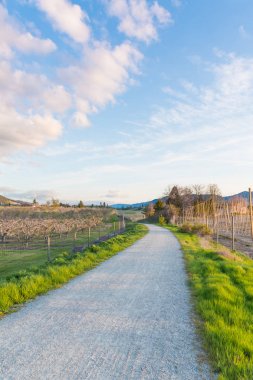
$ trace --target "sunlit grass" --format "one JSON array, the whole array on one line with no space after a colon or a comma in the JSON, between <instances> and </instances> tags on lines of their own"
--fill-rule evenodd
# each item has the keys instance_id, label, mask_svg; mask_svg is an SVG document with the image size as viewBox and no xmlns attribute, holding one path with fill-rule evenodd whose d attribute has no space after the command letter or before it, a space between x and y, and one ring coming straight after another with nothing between
<instances>
[{"instance_id":1,"label":"sunlit grass","mask_svg":"<svg viewBox=\"0 0 253 380\"><path fill-rule=\"evenodd\" d=\"M10 311L13 306L20 304L52 289L59 287L72 278L93 268L102 262L118 253L120 251L128 247L137 240L145 235L148 229L143 225L138 225L134 224L127 228L126 232L96 246L91 247L73 257L67 253L63 253L55 259L52 264L34 268L20 272L5 282L0 285L0 314Z\"/></svg>"},{"instance_id":2,"label":"sunlit grass","mask_svg":"<svg viewBox=\"0 0 253 380\"><path fill-rule=\"evenodd\" d=\"M185 255L187 269L195 306L201 320L200 327L207 350L210 354L211 361L219 374L219 380L248 380L253 379L253 260L236 253L230 257L225 257L216 253L214 244L210 249L202 249L198 236L180 232L176 227L169 227L171 231L175 233L181 244Z\"/></svg>"}]
</instances>

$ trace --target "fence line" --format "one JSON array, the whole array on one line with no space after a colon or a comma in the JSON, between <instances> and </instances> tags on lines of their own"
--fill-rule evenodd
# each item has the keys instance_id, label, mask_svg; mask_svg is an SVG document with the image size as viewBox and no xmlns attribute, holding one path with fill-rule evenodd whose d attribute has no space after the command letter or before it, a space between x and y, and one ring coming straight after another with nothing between
<instances>
[{"instance_id":1,"label":"fence line","mask_svg":"<svg viewBox=\"0 0 253 380\"><path fill-rule=\"evenodd\" d=\"M109 238L117 235L125 230L125 224L124 220L122 221L84 228L78 231L74 231L67 233L55 233L47 236L23 238L21 239L15 239L15 237L7 237L3 240L0 241L0 259L7 256L10 258L15 256L16 260L21 260L26 256L34 254L41 254L45 255L45 259L50 261L60 253L66 251L71 254L82 251L86 248L93 244L96 244Z\"/></svg>"},{"instance_id":2,"label":"fence line","mask_svg":"<svg viewBox=\"0 0 253 380\"><path fill-rule=\"evenodd\" d=\"M219 242L221 236L231 240L231 248L235 250L235 242L238 240L252 245L253 241L252 234L252 223L251 208L244 205L246 204L241 205L237 202L220 202L214 203L210 202L205 202L184 209L182 215L175 218L176 224L181 225L185 224L198 225L204 225L209 229L210 229L216 241Z\"/></svg>"}]
</instances>

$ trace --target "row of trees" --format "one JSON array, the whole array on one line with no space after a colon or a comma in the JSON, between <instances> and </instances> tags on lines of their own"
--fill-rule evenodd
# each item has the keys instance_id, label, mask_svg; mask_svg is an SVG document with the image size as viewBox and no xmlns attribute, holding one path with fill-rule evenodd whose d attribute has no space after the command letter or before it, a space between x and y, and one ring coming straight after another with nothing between
<instances>
[{"instance_id":1,"label":"row of trees","mask_svg":"<svg viewBox=\"0 0 253 380\"><path fill-rule=\"evenodd\" d=\"M51 198L53 199L47 201L45 206L57 208L60 207L75 207L82 208L86 207L83 201L81 200L79 201L77 205L71 205L68 203L64 203L60 202L60 200L55 198ZM110 206L104 202L99 202L101 203L97 206L96 207L108 208ZM40 206L36 199L33 199L32 205L35 206ZM91 207L95 207L94 203L89 206Z\"/></svg>"},{"instance_id":2,"label":"row of trees","mask_svg":"<svg viewBox=\"0 0 253 380\"><path fill-rule=\"evenodd\" d=\"M53 234L59 234L60 238L64 234L69 234L67 233L82 231L86 228L96 226L102 223L102 218L95 216L87 219L75 217L77 218L54 219L56 218L44 219L24 218L4 219L0 218L0 241L3 242L10 238L20 241L24 240L28 241L33 238L44 238Z\"/></svg>"},{"instance_id":3,"label":"row of trees","mask_svg":"<svg viewBox=\"0 0 253 380\"><path fill-rule=\"evenodd\" d=\"M75 233L79 231L109 222L115 217L115 211L109 208L70 208L66 209L62 208L57 209L23 208L3 208L0 212L0 243L10 239L19 241L24 240L26 241L32 238L43 238L55 234L63 235L73 232Z\"/></svg>"},{"instance_id":4,"label":"row of trees","mask_svg":"<svg viewBox=\"0 0 253 380\"><path fill-rule=\"evenodd\" d=\"M175 185L166 189L164 196L160 199L154 204L149 204L146 209L146 217L149 218L163 216L167 222L174 222L176 217L183 215L185 210L190 207L196 207L204 202L208 202L210 205L210 207L214 209L216 204L222 199L220 190L216 184L212 184L206 187L199 185L194 185L190 187L184 187Z\"/></svg>"}]
</instances>

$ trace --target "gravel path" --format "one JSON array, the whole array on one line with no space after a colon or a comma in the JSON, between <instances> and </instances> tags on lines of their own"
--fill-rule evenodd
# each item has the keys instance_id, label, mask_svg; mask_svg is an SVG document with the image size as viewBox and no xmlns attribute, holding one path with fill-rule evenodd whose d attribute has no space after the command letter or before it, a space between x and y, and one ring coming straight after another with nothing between
<instances>
[{"instance_id":1,"label":"gravel path","mask_svg":"<svg viewBox=\"0 0 253 380\"><path fill-rule=\"evenodd\" d=\"M41 379L45 380L50 379L70 380L75 379L105 380L189 380L212 379L202 351L199 344L191 317L191 310L182 255L178 242L172 234L166 230L155 226L149 226L150 232L142 239L129 248L87 273L78 277L60 289L53 291L27 304L19 311L0 320L0 379Z\"/></svg>"}]
</instances>

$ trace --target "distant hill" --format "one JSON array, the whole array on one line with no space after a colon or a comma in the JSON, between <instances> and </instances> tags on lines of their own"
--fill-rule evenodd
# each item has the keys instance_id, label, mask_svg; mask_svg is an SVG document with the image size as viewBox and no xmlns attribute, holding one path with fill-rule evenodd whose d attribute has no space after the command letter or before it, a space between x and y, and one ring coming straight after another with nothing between
<instances>
[{"instance_id":1,"label":"distant hill","mask_svg":"<svg viewBox=\"0 0 253 380\"><path fill-rule=\"evenodd\" d=\"M248 203L249 201L249 192L247 191L243 191L243 192L233 195L229 196L225 196L224 198L225 200L229 200L235 197L239 197L244 198Z\"/></svg>"},{"instance_id":2,"label":"distant hill","mask_svg":"<svg viewBox=\"0 0 253 380\"><path fill-rule=\"evenodd\" d=\"M119 209L124 209L133 208L133 209L146 207L147 206L151 203L155 204L156 203L158 199L154 199L154 200L137 203L131 204L117 204L111 205L112 208ZM248 203L249 197L249 192L247 191L243 191L243 192L229 196L219 197L221 200L223 199L228 201L229 200L235 197L239 197L244 198ZM210 196L206 194L204 195L203 196L204 201L205 200ZM162 199L165 203L168 197L163 197L159 199Z\"/></svg>"},{"instance_id":3,"label":"distant hill","mask_svg":"<svg viewBox=\"0 0 253 380\"><path fill-rule=\"evenodd\" d=\"M31 205L31 203L26 202L17 200L13 200L1 195L0 196L0 206L9 206L7 205L16 206L20 206Z\"/></svg>"},{"instance_id":4,"label":"distant hill","mask_svg":"<svg viewBox=\"0 0 253 380\"><path fill-rule=\"evenodd\" d=\"M131 204L117 204L111 205L112 208L119 209L136 208L142 208L147 206L151 203L155 204L156 203L158 199L154 199L154 200L137 203Z\"/></svg>"},{"instance_id":5,"label":"distant hill","mask_svg":"<svg viewBox=\"0 0 253 380\"><path fill-rule=\"evenodd\" d=\"M1 195L0 196L0 205L14 205L18 204L18 203L12 200Z\"/></svg>"}]
</instances>

